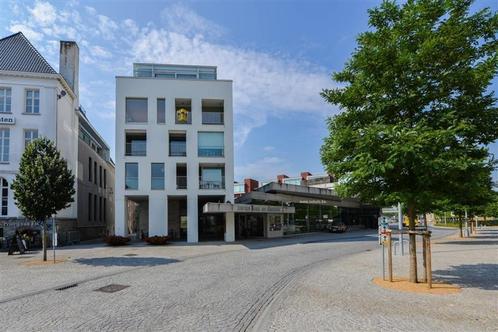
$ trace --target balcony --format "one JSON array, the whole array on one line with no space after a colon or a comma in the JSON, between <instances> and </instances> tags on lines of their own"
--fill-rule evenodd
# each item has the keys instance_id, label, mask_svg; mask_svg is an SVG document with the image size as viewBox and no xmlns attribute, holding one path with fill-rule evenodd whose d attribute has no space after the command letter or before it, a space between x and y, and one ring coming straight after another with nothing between
<instances>
[{"instance_id":1,"label":"balcony","mask_svg":"<svg viewBox=\"0 0 498 332\"><path fill-rule=\"evenodd\" d=\"M125 154L127 156L146 156L146 144L147 142L146 133L126 133Z\"/></svg>"},{"instance_id":2,"label":"balcony","mask_svg":"<svg viewBox=\"0 0 498 332\"><path fill-rule=\"evenodd\" d=\"M186 156L186 134L184 133L170 133L169 136L169 156L179 156L181 157Z\"/></svg>"},{"instance_id":3,"label":"balcony","mask_svg":"<svg viewBox=\"0 0 498 332\"><path fill-rule=\"evenodd\" d=\"M223 125L224 123L224 112L204 112L203 110L202 115L202 123L205 124L214 124Z\"/></svg>"},{"instance_id":4,"label":"balcony","mask_svg":"<svg viewBox=\"0 0 498 332\"><path fill-rule=\"evenodd\" d=\"M223 175L221 178L217 179L213 178L213 179L200 176L199 179L199 189L225 189L225 178Z\"/></svg>"},{"instance_id":5,"label":"balcony","mask_svg":"<svg viewBox=\"0 0 498 332\"><path fill-rule=\"evenodd\" d=\"M208 147L198 147L198 156L201 157L224 157L224 147L216 147L210 146Z\"/></svg>"},{"instance_id":6,"label":"balcony","mask_svg":"<svg viewBox=\"0 0 498 332\"><path fill-rule=\"evenodd\" d=\"M187 176L177 176L176 179L176 188L179 189L187 189Z\"/></svg>"},{"instance_id":7,"label":"balcony","mask_svg":"<svg viewBox=\"0 0 498 332\"><path fill-rule=\"evenodd\" d=\"M202 100L202 123L210 125L224 125L224 100L214 100L208 99L206 100Z\"/></svg>"}]
</instances>

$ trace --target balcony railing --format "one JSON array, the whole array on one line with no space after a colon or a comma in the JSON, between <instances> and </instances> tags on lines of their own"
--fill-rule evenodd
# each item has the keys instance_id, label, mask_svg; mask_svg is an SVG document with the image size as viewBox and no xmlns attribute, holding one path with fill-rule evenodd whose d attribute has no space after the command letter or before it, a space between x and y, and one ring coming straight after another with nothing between
<instances>
[{"instance_id":1,"label":"balcony railing","mask_svg":"<svg viewBox=\"0 0 498 332\"><path fill-rule=\"evenodd\" d=\"M138 177L126 177L125 180L125 189L128 190L137 190L138 188Z\"/></svg>"},{"instance_id":2,"label":"balcony railing","mask_svg":"<svg viewBox=\"0 0 498 332\"><path fill-rule=\"evenodd\" d=\"M202 189L225 189L225 180L224 176L217 180L211 179L205 179L204 180L202 176L199 179L199 188Z\"/></svg>"},{"instance_id":3,"label":"balcony railing","mask_svg":"<svg viewBox=\"0 0 498 332\"><path fill-rule=\"evenodd\" d=\"M169 146L170 148L169 155L172 156L186 156L186 142L184 141L171 141Z\"/></svg>"},{"instance_id":4,"label":"balcony railing","mask_svg":"<svg viewBox=\"0 0 498 332\"><path fill-rule=\"evenodd\" d=\"M125 151L126 156L146 156L146 141L132 141L134 142L126 143L126 153Z\"/></svg>"},{"instance_id":5,"label":"balcony railing","mask_svg":"<svg viewBox=\"0 0 498 332\"><path fill-rule=\"evenodd\" d=\"M187 189L187 176L177 176L176 179L176 183L177 189Z\"/></svg>"},{"instance_id":6,"label":"balcony railing","mask_svg":"<svg viewBox=\"0 0 498 332\"><path fill-rule=\"evenodd\" d=\"M212 146L208 147L198 147L198 156L201 157L223 157L224 155L224 147L215 147Z\"/></svg>"},{"instance_id":7,"label":"balcony railing","mask_svg":"<svg viewBox=\"0 0 498 332\"><path fill-rule=\"evenodd\" d=\"M224 112L202 112L202 123L205 124L224 124Z\"/></svg>"}]
</instances>

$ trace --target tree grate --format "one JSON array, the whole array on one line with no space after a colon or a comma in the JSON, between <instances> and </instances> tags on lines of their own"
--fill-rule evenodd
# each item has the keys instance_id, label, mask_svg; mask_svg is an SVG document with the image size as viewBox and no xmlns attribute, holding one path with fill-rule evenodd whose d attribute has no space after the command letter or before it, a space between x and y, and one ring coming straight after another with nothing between
<instances>
[{"instance_id":1,"label":"tree grate","mask_svg":"<svg viewBox=\"0 0 498 332\"><path fill-rule=\"evenodd\" d=\"M98 291L106 293L112 293L117 292L124 289L130 287L127 285L114 284L110 284L105 286L94 290L94 291Z\"/></svg>"}]
</instances>

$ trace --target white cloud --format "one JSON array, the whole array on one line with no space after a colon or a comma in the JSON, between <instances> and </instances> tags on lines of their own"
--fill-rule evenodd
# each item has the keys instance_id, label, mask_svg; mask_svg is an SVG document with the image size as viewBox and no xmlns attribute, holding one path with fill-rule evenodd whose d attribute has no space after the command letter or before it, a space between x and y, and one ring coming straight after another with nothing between
<instances>
[{"instance_id":1,"label":"white cloud","mask_svg":"<svg viewBox=\"0 0 498 332\"><path fill-rule=\"evenodd\" d=\"M108 58L112 57L112 54L108 51L100 46L96 45L91 47L91 51L94 56L102 58Z\"/></svg>"},{"instance_id":2,"label":"white cloud","mask_svg":"<svg viewBox=\"0 0 498 332\"><path fill-rule=\"evenodd\" d=\"M48 2L40 1L36 1L35 6L31 9L29 9L33 20L42 26L48 26L54 23L57 17L57 13L55 7Z\"/></svg>"},{"instance_id":3,"label":"white cloud","mask_svg":"<svg viewBox=\"0 0 498 332\"><path fill-rule=\"evenodd\" d=\"M176 32L182 34L192 36L200 34L204 34L213 37L219 37L225 33L225 29L219 25L199 15L187 7L181 4L174 4L162 10L161 15L167 25L168 31Z\"/></svg>"},{"instance_id":4,"label":"white cloud","mask_svg":"<svg viewBox=\"0 0 498 332\"><path fill-rule=\"evenodd\" d=\"M24 24L20 23L14 23L16 24L12 24L9 28L9 31L13 33L21 32L31 41L37 42L41 40L43 38L43 34L39 32L37 32L28 26Z\"/></svg>"},{"instance_id":5,"label":"white cloud","mask_svg":"<svg viewBox=\"0 0 498 332\"><path fill-rule=\"evenodd\" d=\"M276 157L266 157L247 164L235 167L235 175L237 180L241 180L243 179L238 177L248 178L252 178L260 181L266 181L274 179L279 174L285 174L289 170L285 168L288 167L288 162L284 159Z\"/></svg>"},{"instance_id":6,"label":"white cloud","mask_svg":"<svg viewBox=\"0 0 498 332\"><path fill-rule=\"evenodd\" d=\"M113 20L106 16L102 15L98 15L98 27L99 31L105 39L109 40L114 38L114 34L115 32L118 28L118 26Z\"/></svg>"},{"instance_id":7,"label":"white cloud","mask_svg":"<svg viewBox=\"0 0 498 332\"><path fill-rule=\"evenodd\" d=\"M271 152L275 150L275 147L273 146L265 146L264 148L263 146L263 151L267 152Z\"/></svg>"}]
</instances>

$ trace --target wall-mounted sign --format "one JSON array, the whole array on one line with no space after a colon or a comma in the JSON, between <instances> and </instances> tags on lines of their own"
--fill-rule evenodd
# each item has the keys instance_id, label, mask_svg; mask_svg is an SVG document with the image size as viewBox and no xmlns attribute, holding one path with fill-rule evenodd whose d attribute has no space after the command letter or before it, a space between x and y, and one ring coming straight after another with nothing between
<instances>
[{"instance_id":1,"label":"wall-mounted sign","mask_svg":"<svg viewBox=\"0 0 498 332\"><path fill-rule=\"evenodd\" d=\"M15 117L11 116L7 116L3 115L5 116L0 116L0 125L14 125L15 123Z\"/></svg>"}]
</instances>

